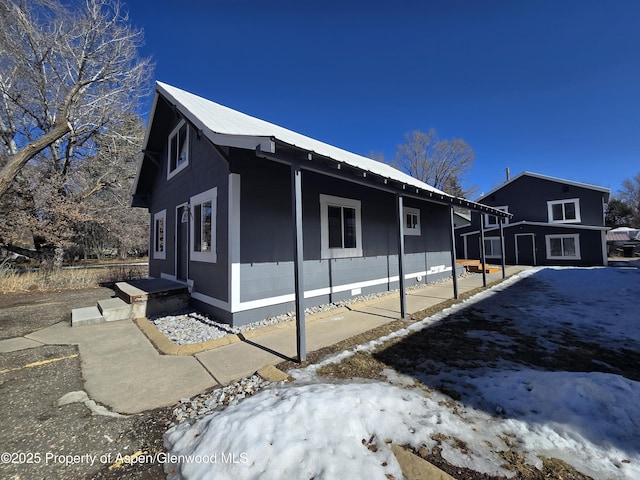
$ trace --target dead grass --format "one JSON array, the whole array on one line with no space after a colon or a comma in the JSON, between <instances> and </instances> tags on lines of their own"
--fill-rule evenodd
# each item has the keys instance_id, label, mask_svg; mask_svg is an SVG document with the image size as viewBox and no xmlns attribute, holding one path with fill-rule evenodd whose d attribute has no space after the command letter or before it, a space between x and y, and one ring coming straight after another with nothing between
<instances>
[{"instance_id":1,"label":"dead grass","mask_svg":"<svg viewBox=\"0 0 640 480\"><path fill-rule=\"evenodd\" d=\"M0 291L7 293L31 291L47 291L86 288L102 285L109 285L119 281L125 281L145 277L147 273L147 265L137 265L133 266L119 266L100 268L91 268L69 269L53 271L43 269L35 271L18 272L12 269L0 268Z\"/></svg>"}]
</instances>

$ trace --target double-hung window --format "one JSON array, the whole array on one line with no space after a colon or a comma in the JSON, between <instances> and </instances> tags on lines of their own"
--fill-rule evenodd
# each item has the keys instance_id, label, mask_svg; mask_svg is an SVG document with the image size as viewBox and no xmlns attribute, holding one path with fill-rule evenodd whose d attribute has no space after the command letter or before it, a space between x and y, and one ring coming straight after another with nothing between
<instances>
[{"instance_id":1,"label":"double-hung window","mask_svg":"<svg viewBox=\"0 0 640 480\"><path fill-rule=\"evenodd\" d=\"M405 235L420 236L421 234L420 214L420 210L415 208L409 207L403 207L404 222L403 227L403 231Z\"/></svg>"},{"instance_id":2,"label":"double-hung window","mask_svg":"<svg viewBox=\"0 0 640 480\"><path fill-rule=\"evenodd\" d=\"M579 223L581 220L579 198L551 201L547 201L548 211L548 219L550 223Z\"/></svg>"},{"instance_id":3,"label":"double-hung window","mask_svg":"<svg viewBox=\"0 0 640 480\"><path fill-rule=\"evenodd\" d=\"M547 259L572 260L581 260L580 251L579 234L571 234L567 235L545 235Z\"/></svg>"},{"instance_id":4,"label":"double-hung window","mask_svg":"<svg viewBox=\"0 0 640 480\"><path fill-rule=\"evenodd\" d=\"M321 216L321 258L341 258L362 256L361 202L356 200L320 194Z\"/></svg>"},{"instance_id":5,"label":"double-hung window","mask_svg":"<svg viewBox=\"0 0 640 480\"><path fill-rule=\"evenodd\" d=\"M166 259L166 210L162 210L154 215L153 230L153 259Z\"/></svg>"},{"instance_id":6,"label":"double-hung window","mask_svg":"<svg viewBox=\"0 0 640 480\"><path fill-rule=\"evenodd\" d=\"M217 187L190 198L192 220L190 231L191 243L191 259L195 261L210 262L217 262L216 249L216 219L217 197Z\"/></svg>"},{"instance_id":7,"label":"double-hung window","mask_svg":"<svg viewBox=\"0 0 640 480\"><path fill-rule=\"evenodd\" d=\"M169 179L188 166L189 160L189 128L187 123L183 119L172 132L169 137L168 148L168 163L167 178Z\"/></svg>"}]
</instances>

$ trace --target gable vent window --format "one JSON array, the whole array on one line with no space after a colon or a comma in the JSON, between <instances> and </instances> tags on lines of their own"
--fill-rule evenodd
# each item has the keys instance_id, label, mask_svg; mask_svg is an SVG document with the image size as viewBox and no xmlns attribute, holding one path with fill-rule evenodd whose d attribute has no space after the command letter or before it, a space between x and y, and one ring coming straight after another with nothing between
<instances>
[{"instance_id":1,"label":"gable vent window","mask_svg":"<svg viewBox=\"0 0 640 480\"><path fill-rule=\"evenodd\" d=\"M574 199L551 201L547 202L548 208L548 219L550 223L578 223L581 221L579 203L579 199Z\"/></svg>"},{"instance_id":2,"label":"gable vent window","mask_svg":"<svg viewBox=\"0 0 640 480\"><path fill-rule=\"evenodd\" d=\"M170 178L185 168L189 162L189 131L188 124L183 120L172 132L169 137L168 152L168 178Z\"/></svg>"},{"instance_id":3,"label":"gable vent window","mask_svg":"<svg viewBox=\"0 0 640 480\"><path fill-rule=\"evenodd\" d=\"M358 257L362 256L361 202L357 200L320 194L321 216L321 258L337 258Z\"/></svg>"}]
</instances>

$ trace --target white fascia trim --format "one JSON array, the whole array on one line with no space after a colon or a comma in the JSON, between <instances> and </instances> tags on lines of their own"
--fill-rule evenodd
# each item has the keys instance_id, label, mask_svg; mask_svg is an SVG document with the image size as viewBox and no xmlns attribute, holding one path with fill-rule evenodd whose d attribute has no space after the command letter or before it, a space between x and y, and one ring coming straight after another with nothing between
<instances>
[{"instance_id":1,"label":"white fascia trim","mask_svg":"<svg viewBox=\"0 0 640 480\"><path fill-rule=\"evenodd\" d=\"M212 131L205 127L203 131L205 135L213 143L220 146L236 147L244 149L255 150L258 148L263 152L268 153L275 153L276 149L275 141L270 137L243 135L238 135L220 134Z\"/></svg>"}]
</instances>

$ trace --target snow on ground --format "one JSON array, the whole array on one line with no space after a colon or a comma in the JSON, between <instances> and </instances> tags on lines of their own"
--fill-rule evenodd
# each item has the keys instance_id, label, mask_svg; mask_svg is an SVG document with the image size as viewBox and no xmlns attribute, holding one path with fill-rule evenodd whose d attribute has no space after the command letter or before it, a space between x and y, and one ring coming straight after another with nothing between
<instances>
[{"instance_id":1,"label":"snow on ground","mask_svg":"<svg viewBox=\"0 0 640 480\"><path fill-rule=\"evenodd\" d=\"M437 326L439 320L465 322L470 312L487 322L487 331L474 326L465 337L504 355L489 362L473 361L463 367L429 359L418 366L411 375L425 385L450 384L462 395L456 403L442 393L409 386L406 373L384 373L392 384L370 381L334 382L316 375L317 365L289 372L297 378L293 384L274 386L222 411L216 412L190 425L184 422L166 432L165 441L172 455L185 455L167 469L170 478L300 478L304 479L355 478L385 479L388 473L398 480L403 477L387 442L431 449L439 440L443 458L453 464L489 474L510 476L514 473L504 469L498 452L513 449L525 457L530 465L541 466L540 455L563 459L584 473L598 479L639 479L640 471L640 382L611 372L605 362L605 368L565 370L551 369L513 360L513 354L519 348L508 328L539 339L537 347L550 353L567 347L567 341L596 342L611 350L638 352L640 344L640 324L637 313L640 290L640 270L625 268L548 268L528 271L466 301L393 334L328 359L322 363L337 362L359 350L373 350L389 338L408 336Z\"/></svg>"}]
</instances>

